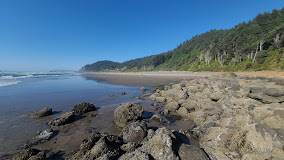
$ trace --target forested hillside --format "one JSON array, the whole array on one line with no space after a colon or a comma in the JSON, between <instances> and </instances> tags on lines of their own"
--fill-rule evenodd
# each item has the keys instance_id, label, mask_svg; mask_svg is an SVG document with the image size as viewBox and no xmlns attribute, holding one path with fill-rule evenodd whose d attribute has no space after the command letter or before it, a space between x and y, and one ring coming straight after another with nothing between
<instances>
[{"instance_id":1,"label":"forested hillside","mask_svg":"<svg viewBox=\"0 0 284 160\"><path fill-rule=\"evenodd\" d=\"M165 53L160 54L128 61L123 63L119 63L107 61L102 61L89 65L84 66L80 71L103 71L108 70L125 71L160 70L176 70L199 71L232 71L255 70L284 70L284 8L280 10L274 9L271 13L267 12L258 15L252 20L248 22L244 22L237 25L233 28L225 30L212 30L203 34L194 36L189 40L185 41L172 50Z\"/></svg>"}]
</instances>

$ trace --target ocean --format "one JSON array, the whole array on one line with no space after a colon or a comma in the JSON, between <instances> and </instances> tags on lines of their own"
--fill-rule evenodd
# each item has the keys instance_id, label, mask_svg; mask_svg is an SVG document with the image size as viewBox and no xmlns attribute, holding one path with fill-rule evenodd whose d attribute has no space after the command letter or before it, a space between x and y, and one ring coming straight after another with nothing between
<instances>
[{"instance_id":1,"label":"ocean","mask_svg":"<svg viewBox=\"0 0 284 160\"><path fill-rule=\"evenodd\" d=\"M121 103L135 101L135 97L141 96L140 86L125 86L108 84L106 80L93 78L87 75L73 72L0 72L0 157L7 154L12 154L22 149L23 144L33 137L37 135L39 131L48 128L46 121L32 118L31 115L34 111L37 111L47 107L53 108L55 114L49 118L50 120L64 113L69 110L75 105L79 103L86 102L92 103L98 107L103 107L119 105ZM124 96L120 95L120 92L127 92Z\"/></svg>"}]
</instances>

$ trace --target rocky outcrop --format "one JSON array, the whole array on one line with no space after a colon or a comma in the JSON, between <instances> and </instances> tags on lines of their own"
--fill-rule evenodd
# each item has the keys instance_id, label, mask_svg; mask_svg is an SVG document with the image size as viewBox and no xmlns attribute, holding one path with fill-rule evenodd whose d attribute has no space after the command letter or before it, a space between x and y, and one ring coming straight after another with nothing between
<instances>
[{"instance_id":1,"label":"rocky outcrop","mask_svg":"<svg viewBox=\"0 0 284 160\"><path fill-rule=\"evenodd\" d=\"M123 152L120 148L120 147L123 143L122 139L119 137L111 135L105 134L95 133L90 137L84 140L84 142L80 145L79 149L71 158L71 159L76 160L80 160L99 159L118 159Z\"/></svg>"},{"instance_id":2,"label":"rocky outcrop","mask_svg":"<svg viewBox=\"0 0 284 160\"><path fill-rule=\"evenodd\" d=\"M115 109L114 114L114 122L116 125L120 127L124 127L132 122L134 122L140 119L141 119L143 113L143 109L140 105L132 103L125 103L120 105Z\"/></svg>"},{"instance_id":3,"label":"rocky outcrop","mask_svg":"<svg viewBox=\"0 0 284 160\"><path fill-rule=\"evenodd\" d=\"M201 146L209 157L214 160L239 159L267 159L282 160L284 153L283 149L284 119L284 110L283 106L284 100L284 86L275 83L266 79L239 79L233 74L227 74L222 77L204 78L199 78L173 85L172 88L165 90L160 89L155 93L155 97L164 97L167 103L164 110L170 111L167 117L171 117L175 113L184 118L191 119L197 126L189 130L190 136L199 140ZM186 154L191 151L185 152L180 151L178 156L182 159L192 157ZM187 145L183 144L181 149ZM194 153L189 154L194 156ZM196 156L194 159L198 159Z\"/></svg>"},{"instance_id":4,"label":"rocky outcrop","mask_svg":"<svg viewBox=\"0 0 284 160\"><path fill-rule=\"evenodd\" d=\"M140 121L142 122L137 121L135 122L134 122L130 124L123 128L122 133L124 142L141 142L143 140L147 133L147 126L145 122L146 121Z\"/></svg>"},{"instance_id":5,"label":"rocky outcrop","mask_svg":"<svg viewBox=\"0 0 284 160\"><path fill-rule=\"evenodd\" d=\"M52 115L53 112L51 108L45 108L42 110L38 111L33 114L34 119L35 118L39 118L48 116Z\"/></svg>"},{"instance_id":6,"label":"rocky outcrop","mask_svg":"<svg viewBox=\"0 0 284 160\"><path fill-rule=\"evenodd\" d=\"M51 121L49 123L50 126L59 126L67 124L73 122L75 119L75 115L73 111L70 111L66 113Z\"/></svg>"},{"instance_id":7,"label":"rocky outcrop","mask_svg":"<svg viewBox=\"0 0 284 160\"><path fill-rule=\"evenodd\" d=\"M46 158L46 154L43 152L39 150L35 149L26 149L18 153L13 156L12 160L44 160Z\"/></svg>"},{"instance_id":8,"label":"rocky outcrop","mask_svg":"<svg viewBox=\"0 0 284 160\"><path fill-rule=\"evenodd\" d=\"M74 114L78 115L82 115L88 112L90 112L96 110L96 108L93 104L87 103L80 103L82 104L78 104L73 107L72 110L74 113Z\"/></svg>"}]
</instances>

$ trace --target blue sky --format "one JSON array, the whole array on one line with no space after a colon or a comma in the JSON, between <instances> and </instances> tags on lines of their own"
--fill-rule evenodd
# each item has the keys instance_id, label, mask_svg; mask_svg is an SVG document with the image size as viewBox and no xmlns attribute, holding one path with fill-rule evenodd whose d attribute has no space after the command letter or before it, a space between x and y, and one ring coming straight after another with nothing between
<instances>
[{"instance_id":1,"label":"blue sky","mask_svg":"<svg viewBox=\"0 0 284 160\"><path fill-rule=\"evenodd\" d=\"M241 22L251 20L259 13L270 11L275 8L280 10L284 5L284 0L204 0L195 1L169 0L57 0L0 0L0 70L13 71L47 71L55 69L68 69L77 70L86 64L89 64L99 60L111 60L120 62L132 59L160 53L173 49L181 42L197 34L203 33L212 29L224 29L231 28Z\"/></svg>"}]
</instances>

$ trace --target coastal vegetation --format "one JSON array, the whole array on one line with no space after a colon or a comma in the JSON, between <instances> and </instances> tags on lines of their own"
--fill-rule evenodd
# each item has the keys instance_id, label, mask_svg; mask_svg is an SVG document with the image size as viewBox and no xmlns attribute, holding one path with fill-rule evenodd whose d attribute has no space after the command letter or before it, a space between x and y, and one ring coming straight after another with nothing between
<instances>
[{"instance_id":1,"label":"coastal vegetation","mask_svg":"<svg viewBox=\"0 0 284 160\"><path fill-rule=\"evenodd\" d=\"M84 66L80 71L84 72L95 71L152 71L169 70L192 71L248 71L271 70L284 70L284 7L280 10L275 9L271 12L266 12L262 14L258 14L253 20L241 23L230 29L218 30L214 29L208 32L192 37L192 38L181 43L174 49L164 53L131 60L121 63L109 61L99 61L95 63Z\"/></svg>"}]
</instances>

